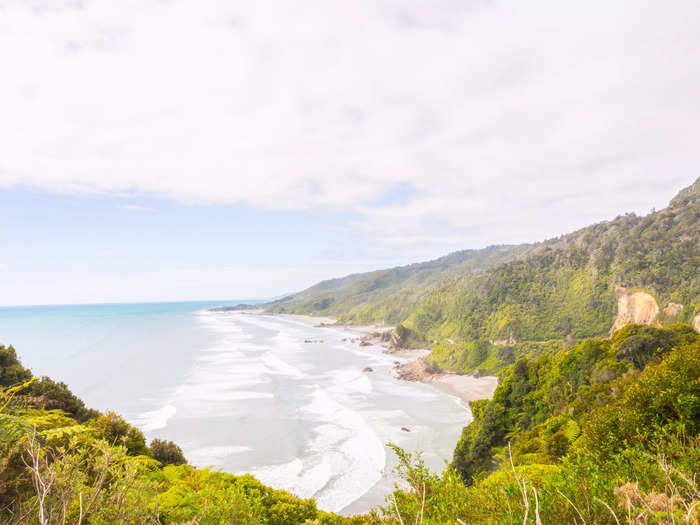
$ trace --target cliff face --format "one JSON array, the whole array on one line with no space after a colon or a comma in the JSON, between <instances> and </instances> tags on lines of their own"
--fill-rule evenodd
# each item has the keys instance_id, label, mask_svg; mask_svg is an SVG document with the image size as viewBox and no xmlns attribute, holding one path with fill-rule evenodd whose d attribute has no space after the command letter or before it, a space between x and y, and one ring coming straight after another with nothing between
<instances>
[{"instance_id":1,"label":"cliff face","mask_svg":"<svg viewBox=\"0 0 700 525\"><path fill-rule=\"evenodd\" d=\"M653 296L645 292L641 292L627 293L627 290L621 286L616 286L615 291L617 302L617 313L610 331L610 335L627 324L637 324L646 325L659 324L656 322L659 312L659 308L657 303Z\"/></svg>"}]
</instances>

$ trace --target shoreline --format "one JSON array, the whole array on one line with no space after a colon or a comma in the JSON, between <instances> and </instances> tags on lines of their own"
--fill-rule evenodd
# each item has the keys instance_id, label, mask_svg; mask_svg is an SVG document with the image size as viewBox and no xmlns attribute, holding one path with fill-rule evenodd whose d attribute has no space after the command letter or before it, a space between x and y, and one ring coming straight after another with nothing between
<instances>
[{"instance_id":1,"label":"shoreline","mask_svg":"<svg viewBox=\"0 0 700 525\"><path fill-rule=\"evenodd\" d=\"M476 377L472 375L433 370L427 360L427 355L413 361L396 367L398 371L397 378L407 381L417 381L432 385L442 391L458 398L467 405L471 401L482 399L490 399L498 385L498 376L486 376Z\"/></svg>"},{"instance_id":2,"label":"shoreline","mask_svg":"<svg viewBox=\"0 0 700 525\"><path fill-rule=\"evenodd\" d=\"M481 399L491 399L498 384L498 376L486 376L476 377L472 375L430 370L426 359L427 354L410 362L397 366L397 378L404 381L416 381L432 385L439 390L455 397L468 406L469 402ZM330 317L320 317L298 314L276 314L280 315L286 315L297 319L316 322L318 327L335 327L355 330L367 335L392 329L389 325L362 325L342 324ZM372 346L379 346L383 352L391 354L414 352L429 352L429 349L389 349L378 341L372 341Z\"/></svg>"},{"instance_id":3,"label":"shoreline","mask_svg":"<svg viewBox=\"0 0 700 525\"><path fill-rule=\"evenodd\" d=\"M335 318L324 316L315 316L303 314L265 314L268 315L279 315L286 316L297 319L318 323L314 326L321 328L343 328L360 332L368 335L377 332L382 332L392 330L393 326L389 325L373 324L360 325L358 324L347 324L341 323Z\"/></svg>"},{"instance_id":4,"label":"shoreline","mask_svg":"<svg viewBox=\"0 0 700 525\"><path fill-rule=\"evenodd\" d=\"M358 465L356 474L333 474L363 486L363 491L350 500L333 488L316 490L313 494L322 509L348 515L365 512L382 501L391 491L395 479L391 476L397 460L384 449L384 459L379 463L377 443L395 442L408 450L425 450L428 464L437 471L449 460L462 430L473 418L468 401L491 397L497 383L496 377L476 377L445 372L429 365L426 358L431 350L396 348L388 333L390 327L373 325L343 325L332 318L303 315L263 313L259 308L235 312L251 319L243 325L257 325L259 320L263 326L284 331L289 328L293 338L283 337L279 343L280 350L295 342L327 343L340 354L340 361L331 355L319 355L317 349L303 345L300 352L313 370L318 366L327 372L314 381L321 381L320 394L327 388L340 390L342 399L326 410L333 399L327 395L312 399L316 406L315 410L324 409L313 417L330 425L341 425L351 436L352 450L347 451L349 464ZM238 467L230 472L249 472L266 484L276 488L309 487L308 482L295 473L284 470L292 463L276 461L268 465L269 454L263 460L250 462L254 467ZM295 452L294 461L304 464L322 452L312 448L308 454ZM379 409L377 422L368 415L367 402ZM243 440L239 445L248 446L257 453L258 447ZM416 374L410 378L404 373L411 366ZM387 474L375 479L374 474L383 472ZM235 458L236 464L248 459ZM309 436L301 435L298 439L308 440ZM299 366L296 361L289 361L295 366ZM222 468L233 469L222 463ZM272 367L280 364L273 360ZM288 365L281 372L290 370ZM428 428L437 429L425 433Z\"/></svg>"}]
</instances>

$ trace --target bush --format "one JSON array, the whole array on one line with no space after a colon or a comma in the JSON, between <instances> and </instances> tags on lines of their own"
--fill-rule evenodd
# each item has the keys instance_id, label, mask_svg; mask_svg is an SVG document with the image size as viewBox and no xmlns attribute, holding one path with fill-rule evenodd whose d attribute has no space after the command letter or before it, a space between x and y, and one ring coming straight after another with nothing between
<instances>
[{"instance_id":1,"label":"bush","mask_svg":"<svg viewBox=\"0 0 700 525\"><path fill-rule=\"evenodd\" d=\"M146 441L142 432L128 423L120 416L113 412L108 412L107 414L101 415L91 424L95 428L99 436L104 439L111 445L121 445L125 447L129 455L148 455L149 451L146 445Z\"/></svg>"},{"instance_id":2,"label":"bush","mask_svg":"<svg viewBox=\"0 0 700 525\"><path fill-rule=\"evenodd\" d=\"M151 457L157 460L164 465L179 465L188 463L181 449L175 442L163 440L153 439L150 445Z\"/></svg>"}]
</instances>

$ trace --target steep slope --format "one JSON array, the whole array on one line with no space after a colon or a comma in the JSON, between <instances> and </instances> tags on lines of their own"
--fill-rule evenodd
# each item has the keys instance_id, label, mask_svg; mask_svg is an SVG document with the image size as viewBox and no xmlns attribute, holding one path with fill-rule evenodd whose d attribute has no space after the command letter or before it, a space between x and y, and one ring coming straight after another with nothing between
<instances>
[{"instance_id":1,"label":"steep slope","mask_svg":"<svg viewBox=\"0 0 700 525\"><path fill-rule=\"evenodd\" d=\"M543 354L555 350L564 341L572 342L579 338L608 335L630 322L660 326L675 322L686 322L700 331L700 182L700 178L690 186L680 191L667 208L642 217L628 214L534 245L500 246L458 252L434 261L350 276L322 282L302 292L267 305L268 311L335 316L344 322L367 323L399 323L410 329L413 338L435 344L431 359L438 365L447 368L494 373L522 356Z\"/></svg>"},{"instance_id":2,"label":"steep slope","mask_svg":"<svg viewBox=\"0 0 700 525\"><path fill-rule=\"evenodd\" d=\"M400 510L404 523L412 523L419 514L424 524L461 523L543 523L648 524L699 523L697 476L700 456L700 336L687 325L677 324L664 328L630 325L617 332L613 338L593 338L535 359L521 359L506 369L492 399L470 402L474 419L464 430L455 451L451 468L439 475L427 472L419 459L398 449L404 488L397 490L384 509L386 516Z\"/></svg>"},{"instance_id":3,"label":"steep slope","mask_svg":"<svg viewBox=\"0 0 700 525\"><path fill-rule=\"evenodd\" d=\"M628 214L534 246L523 252L517 260L505 263L485 274L464 276L436 289L419 303L404 324L438 342L432 355L434 361L443 367L494 372L522 356L552 351L563 341L608 334L630 322L661 326L680 321L695 325L694 320L700 311L700 198L696 183L680 193L667 208L643 217ZM443 340L448 337L456 343L451 344Z\"/></svg>"},{"instance_id":4,"label":"steep slope","mask_svg":"<svg viewBox=\"0 0 700 525\"><path fill-rule=\"evenodd\" d=\"M451 278L469 273L483 272L513 258L526 249L526 245L513 246L493 246L478 250L467 250L456 252L432 261L353 275L321 282L301 292L265 305L268 311L276 313L291 313L336 316L343 322L366 323L398 323L407 317L422 297L435 286Z\"/></svg>"}]
</instances>

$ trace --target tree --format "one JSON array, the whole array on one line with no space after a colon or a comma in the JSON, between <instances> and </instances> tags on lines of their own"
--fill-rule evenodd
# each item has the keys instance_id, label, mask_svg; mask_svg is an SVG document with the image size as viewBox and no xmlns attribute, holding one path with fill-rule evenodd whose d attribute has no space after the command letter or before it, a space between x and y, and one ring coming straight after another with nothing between
<instances>
[{"instance_id":1,"label":"tree","mask_svg":"<svg viewBox=\"0 0 700 525\"><path fill-rule=\"evenodd\" d=\"M179 465L188 463L181 449L175 442L157 439L153 439L150 445L151 456L160 462L164 465Z\"/></svg>"}]
</instances>

